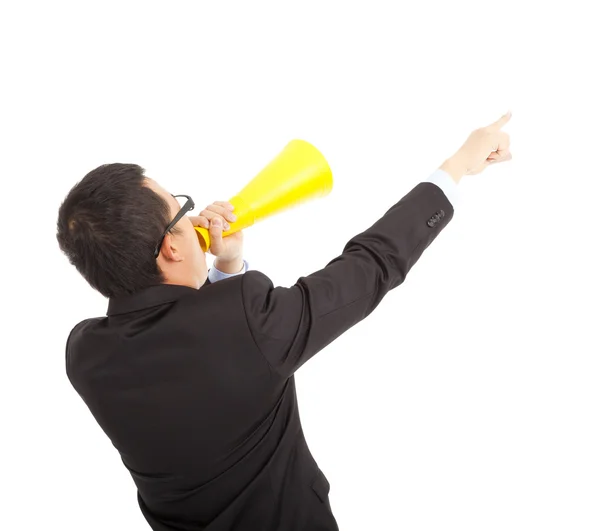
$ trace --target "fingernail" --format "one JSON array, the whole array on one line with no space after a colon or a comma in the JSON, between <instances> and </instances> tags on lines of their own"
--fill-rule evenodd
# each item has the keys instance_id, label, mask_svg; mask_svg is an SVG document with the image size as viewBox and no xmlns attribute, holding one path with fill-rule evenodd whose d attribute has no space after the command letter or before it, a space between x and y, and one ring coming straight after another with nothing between
<instances>
[{"instance_id":1,"label":"fingernail","mask_svg":"<svg viewBox=\"0 0 600 531\"><path fill-rule=\"evenodd\" d=\"M237 216L234 214L230 214L230 216L229 216L231 221L234 222L237 220Z\"/></svg>"},{"instance_id":2,"label":"fingernail","mask_svg":"<svg viewBox=\"0 0 600 531\"><path fill-rule=\"evenodd\" d=\"M227 230L229 230L230 226L227 222L224 225L224 229Z\"/></svg>"}]
</instances>

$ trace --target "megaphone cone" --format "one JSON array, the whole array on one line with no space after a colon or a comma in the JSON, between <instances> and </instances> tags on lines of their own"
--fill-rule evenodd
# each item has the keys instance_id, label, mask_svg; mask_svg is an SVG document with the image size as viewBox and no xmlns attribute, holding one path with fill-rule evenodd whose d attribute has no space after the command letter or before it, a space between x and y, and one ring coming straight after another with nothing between
<instances>
[{"instance_id":1,"label":"megaphone cone","mask_svg":"<svg viewBox=\"0 0 600 531\"><path fill-rule=\"evenodd\" d=\"M233 205L237 221L230 223L230 229L223 232L223 237L246 228L263 219L311 199L328 195L333 187L332 173L327 162L321 153L309 143L301 140L292 140L284 148L269 164L236 195L228 201ZM195 226L202 249L206 252L210 247L210 235L207 229Z\"/></svg>"}]
</instances>

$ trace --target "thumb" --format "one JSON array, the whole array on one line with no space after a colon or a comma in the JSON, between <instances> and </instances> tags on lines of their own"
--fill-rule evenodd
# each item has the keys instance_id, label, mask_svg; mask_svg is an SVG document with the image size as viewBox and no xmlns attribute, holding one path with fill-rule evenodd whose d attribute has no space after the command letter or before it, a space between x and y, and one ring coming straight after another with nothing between
<instances>
[{"instance_id":1,"label":"thumb","mask_svg":"<svg viewBox=\"0 0 600 531\"><path fill-rule=\"evenodd\" d=\"M209 248L210 253L216 256L222 252L223 248L223 238L222 234L223 228L221 219L218 217L214 217L211 221L209 230L211 241L210 250Z\"/></svg>"}]
</instances>

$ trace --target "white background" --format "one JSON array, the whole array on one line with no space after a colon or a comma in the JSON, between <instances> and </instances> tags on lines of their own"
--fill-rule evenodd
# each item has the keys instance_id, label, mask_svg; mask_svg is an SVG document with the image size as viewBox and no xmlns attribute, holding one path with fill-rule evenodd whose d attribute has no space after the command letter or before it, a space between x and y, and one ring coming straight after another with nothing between
<instances>
[{"instance_id":1,"label":"white background","mask_svg":"<svg viewBox=\"0 0 600 531\"><path fill-rule=\"evenodd\" d=\"M109 162L136 162L172 193L190 193L200 206L231 197L294 137L315 144L330 162L336 183L330 196L246 230L246 258L279 285L290 285L335 258L353 235L366 229L457 149L472 130L496 120L509 108L513 160L462 180L454 219L422 256L403 285L389 294L377 310L305 365L297 374L301 415L309 446L331 483L330 501L341 530L598 530L600 526L600 350L598 318L599 133L598 30L592 2L303 2L32 2L3 3L0 18L1 81L2 277L2 529L149 530L138 508L133 483L116 452L66 378L63 352L69 330L82 319L106 314L106 301L89 287L58 249L55 232L58 205L74 184L96 166Z\"/></svg>"}]
</instances>

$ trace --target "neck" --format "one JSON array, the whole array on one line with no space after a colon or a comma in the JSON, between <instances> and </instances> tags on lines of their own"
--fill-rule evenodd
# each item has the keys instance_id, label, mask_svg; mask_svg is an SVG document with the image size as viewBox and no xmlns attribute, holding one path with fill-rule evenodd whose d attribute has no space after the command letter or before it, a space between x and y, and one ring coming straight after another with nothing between
<instances>
[{"instance_id":1,"label":"neck","mask_svg":"<svg viewBox=\"0 0 600 531\"><path fill-rule=\"evenodd\" d=\"M184 274L176 272L163 272L164 280L163 284L174 285L181 285L190 287L195 289L199 289L206 281L206 276L203 278L199 278L198 275L194 275Z\"/></svg>"}]
</instances>

